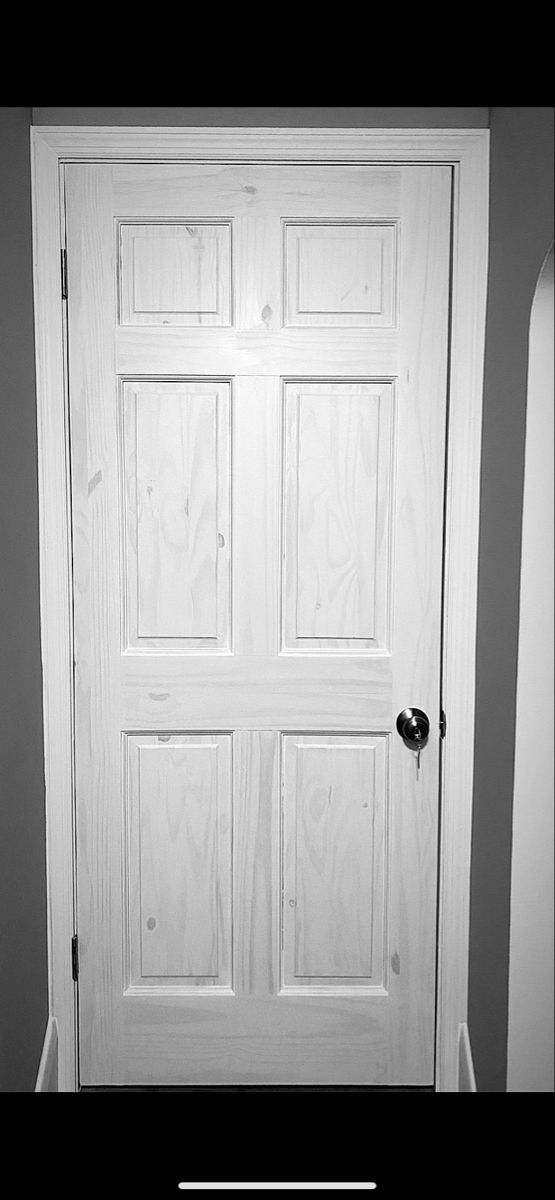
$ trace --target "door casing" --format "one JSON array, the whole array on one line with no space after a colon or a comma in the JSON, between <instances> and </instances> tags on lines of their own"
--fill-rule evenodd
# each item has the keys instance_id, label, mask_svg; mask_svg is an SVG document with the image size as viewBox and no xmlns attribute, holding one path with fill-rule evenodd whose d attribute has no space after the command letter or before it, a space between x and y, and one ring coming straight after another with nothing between
<instances>
[{"instance_id":1,"label":"door casing","mask_svg":"<svg viewBox=\"0 0 555 1200\"><path fill-rule=\"evenodd\" d=\"M65 311L61 282L61 252L64 246L63 165L69 162L114 162L118 161L276 163L451 164L453 169L452 278L449 370L449 400L446 460L443 649L442 696L447 719L441 769L435 1090L459 1091L459 1040L467 1019L471 822L472 814L478 542L482 395L488 247L489 130L439 130L195 128L31 127L34 282L38 444L40 595L46 798L49 1007L58 1029L58 1091L78 1091L76 987L72 977L71 943L75 930L75 877L72 578L68 395Z\"/></svg>"}]
</instances>

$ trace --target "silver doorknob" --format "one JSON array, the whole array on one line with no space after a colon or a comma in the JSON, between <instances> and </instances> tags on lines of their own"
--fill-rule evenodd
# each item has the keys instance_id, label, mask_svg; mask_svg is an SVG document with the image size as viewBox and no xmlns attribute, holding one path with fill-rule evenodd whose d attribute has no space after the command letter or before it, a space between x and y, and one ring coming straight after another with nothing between
<instances>
[{"instance_id":1,"label":"silver doorknob","mask_svg":"<svg viewBox=\"0 0 555 1200\"><path fill-rule=\"evenodd\" d=\"M399 734L408 747L415 750L423 748L428 739L430 731L430 723L426 713L417 708L409 707L401 711L397 718L396 727Z\"/></svg>"}]
</instances>

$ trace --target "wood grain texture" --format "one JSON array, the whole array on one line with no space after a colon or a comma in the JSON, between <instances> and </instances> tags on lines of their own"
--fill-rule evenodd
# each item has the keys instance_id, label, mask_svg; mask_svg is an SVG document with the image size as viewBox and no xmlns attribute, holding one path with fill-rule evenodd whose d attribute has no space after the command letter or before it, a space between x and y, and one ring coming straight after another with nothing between
<instances>
[{"instance_id":1,"label":"wood grain texture","mask_svg":"<svg viewBox=\"0 0 555 1200\"><path fill-rule=\"evenodd\" d=\"M280 872L280 758L279 735L271 731L240 730L233 733L234 789L234 989L237 997L275 997L279 986Z\"/></svg>"},{"instance_id":2,"label":"wood grain texture","mask_svg":"<svg viewBox=\"0 0 555 1200\"><path fill-rule=\"evenodd\" d=\"M240 377L244 376L299 377L319 379L334 377L395 379L398 369L398 336L394 330L317 329L271 328L278 311L266 301L248 329L221 329L216 339L213 331L204 328L176 329L119 327L115 337L116 370L119 375L208 376ZM274 272L273 288L266 287L263 296L279 292L279 276ZM264 310L269 325L261 318Z\"/></svg>"},{"instance_id":3,"label":"wood grain texture","mask_svg":"<svg viewBox=\"0 0 555 1200\"><path fill-rule=\"evenodd\" d=\"M424 1084L432 1079L438 748L434 731L417 782L413 758L396 737L391 740L391 771L376 784L380 813L390 806L388 877L381 908L372 889L372 960L367 959L368 897L377 875L347 881L338 861L369 848L347 821L330 827L339 844L323 868L323 890L307 868L302 894L317 897L321 915L295 947L290 984L279 976L279 734L370 739L382 746L400 708L418 701L433 714L438 705L441 533L441 504L424 535L415 536L442 492L450 178L435 168L341 171L298 168L282 175L273 168L147 168L105 167L68 167L71 369L76 382L72 415L76 637L76 708L78 712L79 919L85 935L80 1010L84 1082L380 1082ZM232 630L229 644L219 656L200 644L184 656L158 643L141 652L121 639L120 514L122 486L118 441L118 375L140 389L194 388L194 375L211 385L232 379ZM122 807L119 767L122 733L132 737L232 736L234 744L233 844L243 864L244 878L234 873L234 953L240 990L203 983L183 995L179 974L125 987L125 917L121 901ZM239 223L237 309L244 329L117 328L114 223L142 206L146 223L179 222L185 213ZM402 221L400 329L279 329L274 302L282 286L280 254L284 220L308 223L312 221ZM285 487L281 420L287 394L280 382L308 388L307 425L301 439L300 503L309 552L300 563L316 561L327 590L327 618L340 619L339 647L280 645L280 577L290 549L279 522ZM195 447L194 472L179 447L181 403L154 401L146 408L143 434L134 436L148 479L170 495L191 470L202 502L214 494L203 471L214 456L214 419L202 425L199 410L187 424L187 443ZM169 818L151 822L142 826L149 901L172 912L177 881L190 850L170 851ZM310 475L313 458L326 485L328 514L339 513L342 554L348 546L352 603L333 563L338 540L325 521L309 519L320 488ZM180 966L213 970L211 909L200 886L196 904L207 911ZM159 638L157 587L169 592L167 559L146 567L142 613ZM347 899L345 975L294 975L305 955L311 970L331 969L341 957L337 921L342 889ZM324 761L344 814L360 772L341 784L339 768ZM372 654L343 646L348 626L374 635ZM155 563L162 531L151 520L147 541L136 541L146 563ZM179 793L151 772L149 805ZM166 939L149 966L179 965L176 946ZM375 963L374 915L379 924L388 910L388 930ZM300 850L307 864L320 832L314 821ZM195 828L202 842L210 843L209 801ZM202 581L203 619L212 620L211 592ZM376 628L366 628L372 570ZM253 246L269 248L262 266L250 262ZM166 844L169 879L156 886ZM203 577L194 554L188 576ZM370 539L364 543L374 496Z\"/></svg>"},{"instance_id":4,"label":"wood grain texture","mask_svg":"<svg viewBox=\"0 0 555 1200\"><path fill-rule=\"evenodd\" d=\"M216 590L217 534L216 505L217 486L215 396L191 396L186 405L167 396L162 398L141 397L136 426L138 514L137 546L138 602L138 637L183 636L215 637L217 632Z\"/></svg>"},{"instance_id":5,"label":"wood grain texture","mask_svg":"<svg viewBox=\"0 0 555 1200\"><path fill-rule=\"evenodd\" d=\"M475 615L483 345L487 262L488 130L230 130L35 128L31 130L32 151L39 467L41 518L41 602L45 721L45 762L48 848L50 1004L59 1021L59 1089L73 1091L76 1087L76 1051L74 1043L74 987L68 967L68 948L73 930L73 880L71 705L67 699L72 682L69 627L71 580L66 493L67 417L65 407L62 306L59 285L59 164L66 161L123 160L139 181L146 160L171 159L173 171L192 159L239 160L242 173L245 161L265 158L281 165L287 160L454 163L454 216L452 341L446 560L447 568L444 686L450 722L459 734L444 745L439 944L439 983L437 1041L437 1090L457 1090L459 1021L466 1019L466 996L472 756Z\"/></svg>"},{"instance_id":6,"label":"wood grain texture","mask_svg":"<svg viewBox=\"0 0 555 1200\"><path fill-rule=\"evenodd\" d=\"M144 650L160 646L166 649L226 649L230 639L230 489L231 445L229 384L218 382L127 382L123 383L123 443L122 486L125 521L125 601L123 645Z\"/></svg>"},{"instance_id":7,"label":"wood grain texture","mask_svg":"<svg viewBox=\"0 0 555 1200\"><path fill-rule=\"evenodd\" d=\"M262 683L279 647L280 537L280 474L281 402L279 380L265 376L237 377L234 384L233 457L233 649L237 664L256 655L264 656L264 664L252 664L252 680ZM261 724L255 720L254 726L260 728Z\"/></svg>"},{"instance_id":8,"label":"wood grain texture","mask_svg":"<svg viewBox=\"0 0 555 1200\"><path fill-rule=\"evenodd\" d=\"M75 693L75 777L78 871L78 927L80 938L80 1064L85 1078L91 1069L111 1082L118 1074L118 1050L122 1029L121 998L123 994L122 813L120 751L119 686L113 667L120 657L120 613L119 482L117 381L113 369L113 332L116 322L115 299L115 261L110 168L71 166L66 172L68 227L68 278L73 300L68 314L72 428L71 463L74 567ZM89 490L92 479L101 481Z\"/></svg>"},{"instance_id":9,"label":"wood grain texture","mask_svg":"<svg viewBox=\"0 0 555 1200\"><path fill-rule=\"evenodd\" d=\"M128 925L127 931L129 972L126 993L132 995L136 985L150 985L154 994L162 998L169 983L173 992L181 985L200 988L218 985L231 988L231 875L232 793L230 736L164 735L126 738L127 762L126 807L128 836L127 865Z\"/></svg>"},{"instance_id":10,"label":"wood grain texture","mask_svg":"<svg viewBox=\"0 0 555 1200\"><path fill-rule=\"evenodd\" d=\"M175 222L177 212L181 221L193 213L198 220L208 221L234 219L238 217L272 219L281 245L282 237L281 221L328 223L332 221L363 222L374 221L382 223L398 217L400 190L400 174L396 166L332 165L269 165L244 162L239 164L211 163L159 163L128 163L115 165L113 176L114 212L124 221L132 211L136 219ZM369 171L372 175L371 190L369 186Z\"/></svg>"},{"instance_id":11,"label":"wood grain texture","mask_svg":"<svg viewBox=\"0 0 555 1200\"><path fill-rule=\"evenodd\" d=\"M126 1021L118 1083L178 1083L185 1074L190 1084L261 1083L329 1083L331 1079L340 1083L363 1083L370 1073L377 1084L393 1083L394 1074L390 1059L390 1020L387 997L379 995L373 997L287 996L243 996L236 1001L216 995L166 1008L162 1021L148 998L135 997L125 1011ZM395 1030L391 1027L391 1041L396 1038Z\"/></svg>"},{"instance_id":12,"label":"wood grain texture","mask_svg":"<svg viewBox=\"0 0 555 1200\"><path fill-rule=\"evenodd\" d=\"M390 656L351 656L347 666L343 655L303 655L299 654L207 656L199 654L188 657L185 670L178 655L125 655L121 662L121 720L127 729L178 730L183 727L203 729L286 729L367 730L370 718L376 732L392 728L391 699L392 665Z\"/></svg>"},{"instance_id":13,"label":"wood grain texture","mask_svg":"<svg viewBox=\"0 0 555 1200\"><path fill-rule=\"evenodd\" d=\"M148 224L122 222L120 226L120 320L123 325L193 325L222 326L231 324L231 229L229 223L211 224L190 220L179 224L161 222Z\"/></svg>"},{"instance_id":14,"label":"wood grain texture","mask_svg":"<svg viewBox=\"0 0 555 1200\"><path fill-rule=\"evenodd\" d=\"M390 495L392 490L390 441L393 418L393 390L391 385L330 383L285 384L284 547L284 647L296 649L354 651L384 649L388 643L389 545L391 533Z\"/></svg>"},{"instance_id":15,"label":"wood grain texture","mask_svg":"<svg viewBox=\"0 0 555 1200\"><path fill-rule=\"evenodd\" d=\"M283 739L283 986L295 987L300 995L307 986L326 985L326 994L346 995L353 985L362 991L365 983L380 987L387 981L384 969L384 896L387 883L385 876L387 779L385 738L287 735Z\"/></svg>"},{"instance_id":16,"label":"wood grain texture","mask_svg":"<svg viewBox=\"0 0 555 1200\"><path fill-rule=\"evenodd\" d=\"M321 223L306 225L285 224L285 325L301 327L386 327L395 325L397 288L396 225L337 223L333 225Z\"/></svg>"},{"instance_id":17,"label":"wood grain texture","mask_svg":"<svg viewBox=\"0 0 555 1200\"><path fill-rule=\"evenodd\" d=\"M390 889L390 927L400 930L401 944L391 944L391 953L399 956L400 972L413 974L414 994L422 996L434 986L437 929L423 917L426 909L436 901L438 792L429 788L430 777L439 771L439 739L434 718L440 708L438 649L441 627L441 542L444 469L447 369L447 345L443 332L447 326L449 298L449 172L424 168L403 174L402 223L405 250L401 264L400 351L395 450L396 469L393 526L394 598L392 610L392 690L393 714L400 712L407 702L403 697L419 695L420 700L408 700L427 711L433 724L418 777L413 753L393 753L391 763L391 860L411 858L411 869L405 872L401 887ZM417 1002L407 1010L408 1035L432 1050L434 1034L433 1013ZM406 938L409 924L414 928L413 939Z\"/></svg>"}]
</instances>

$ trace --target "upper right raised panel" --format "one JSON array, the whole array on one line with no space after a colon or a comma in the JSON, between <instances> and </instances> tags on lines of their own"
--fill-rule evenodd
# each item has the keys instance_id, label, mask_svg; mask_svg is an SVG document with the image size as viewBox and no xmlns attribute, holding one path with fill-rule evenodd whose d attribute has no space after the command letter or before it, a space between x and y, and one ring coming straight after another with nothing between
<instances>
[{"instance_id":1,"label":"upper right raised panel","mask_svg":"<svg viewBox=\"0 0 555 1200\"><path fill-rule=\"evenodd\" d=\"M386 223L354 222L301 224L290 222L284 223L285 305L284 322L286 326L385 327L394 327L396 321L397 230L394 222Z\"/></svg>"}]
</instances>

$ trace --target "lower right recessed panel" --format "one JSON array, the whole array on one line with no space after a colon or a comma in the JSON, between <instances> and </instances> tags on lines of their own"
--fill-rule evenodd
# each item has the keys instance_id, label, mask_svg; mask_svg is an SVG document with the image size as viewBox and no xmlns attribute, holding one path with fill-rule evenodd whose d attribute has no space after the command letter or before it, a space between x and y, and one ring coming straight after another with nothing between
<instances>
[{"instance_id":1,"label":"lower right recessed panel","mask_svg":"<svg viewBox=\"0 0 555 1200\"><path fill-rule=\"evenodd\" d=\"M384 994L386 987L384 966L387 922L388 764L388 734L302 734L282 735L282 992L348 994L357 991Z\"/></svg>"}]
</instances>

